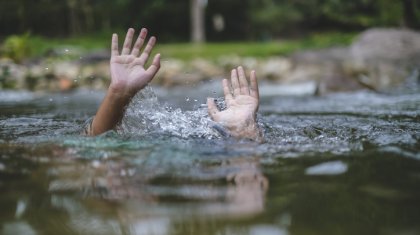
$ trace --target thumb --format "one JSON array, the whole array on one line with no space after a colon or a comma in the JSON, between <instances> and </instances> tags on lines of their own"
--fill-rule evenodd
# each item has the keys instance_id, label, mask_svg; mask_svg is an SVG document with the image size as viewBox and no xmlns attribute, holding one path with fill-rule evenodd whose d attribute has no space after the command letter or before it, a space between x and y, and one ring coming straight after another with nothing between
<instances>
[{"instance_id":1,"label":"thumb","mask_svg":"<svg viewBox=\"0 0 420 235\"><path fill-rule=\"evenodd\" d=\"M208 112L211 118L214 120L216 114L220 112L218 109L214 100L214 98L207 98Z\"/></svg>"}]
</instances>

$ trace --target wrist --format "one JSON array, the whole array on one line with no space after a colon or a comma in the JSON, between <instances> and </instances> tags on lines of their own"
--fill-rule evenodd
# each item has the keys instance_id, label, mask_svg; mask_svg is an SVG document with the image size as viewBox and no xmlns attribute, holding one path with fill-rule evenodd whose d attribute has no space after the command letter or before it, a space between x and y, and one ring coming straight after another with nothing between
<instances>
[{"instance_id":1,"label":"wrist","mask_svg":"<svg viewBox=\"0 0 420 235\"><path fill-rule=\"evenodd\" d=\"M262 140L262 133L259 127L255 117L249 117L249 118L235 122L236 123L225 123L225 128L229 131L230 135L236 138L251 139L251 140L260 141Z\"/></svg>"},{"instance_id":2,"label":"wrist","mask_svg":"<svg viewBox=\"0 0 420 235\"><path fill-rule=\"evenodd\" d=\"M130 91L130 90L120 86L111 83L108 89L107 94L117 99L124 100L131 100L135 95L135 93Z\"/></svg>"},{"instance_id":3,"label":"wrist","mask_svg":"<svg viewBox=\"0 0 420 235\"><path fill-rule=\"evenodd\" d=\"M120 106L125 106L129 104L134 95L129 92L122 90L113 88L111 85L108 90L106 95L106 99L112 104Z\"/></svg>"}]
</instances>

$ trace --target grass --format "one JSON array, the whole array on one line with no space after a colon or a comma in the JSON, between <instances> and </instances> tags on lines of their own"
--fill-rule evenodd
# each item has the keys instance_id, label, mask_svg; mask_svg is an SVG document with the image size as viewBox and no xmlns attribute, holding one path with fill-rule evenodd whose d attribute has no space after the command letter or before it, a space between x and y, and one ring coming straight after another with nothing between
<instances>
[{"instance_id":1,"label":"grass","mask_svg":"<svg viewBox=\"0 0 420 235\"><path fill-rule=\"evenodd\" d=\"M288 55L299 50L310 49L317 49L335 46L346 46L350 44L355 37L356 33L349 33L345 34L341 33L330 33L326 34L315 34L306 38L294 40L284 40L265 42L235 42L213 43L208 43L201 45L196 45L189 43L167 44L161 44L155 49L168 57L172 57L187 60L199 57L209 59L215 59L222 55L235 55L240 56L263 57L279 55Z\"/></svg>"},{"instance_id":2,"label":"grass","mask_svg":"<svg viewBox=\"0 0 420 235\"><path fill-rule=\"evenodd\" d=\"M282 40L266 42L232 42L210 43L199 45L188 43L178 43L158 44L154 51L159 52L166 57L171 57L183 60L189 60L198 57L209 59L216 59L222 55L231 55L257 57L263 57L279 55L288 55L296 51L306 49L316 49L334 46L342 46L349 45L355 37L356 33L334 33L324 33L314 34L305 38L293 40ZM53 48L78 48L84 51L91 51L109 48L111 33L100 33L92 35L76 37L72 38L56 39L45 38L37 36L30 36L28 43L30 50L30 56L38 57L43 55L49 50ZM123 40L120 35L120 45Z\"/></svg>"}]
</instances>

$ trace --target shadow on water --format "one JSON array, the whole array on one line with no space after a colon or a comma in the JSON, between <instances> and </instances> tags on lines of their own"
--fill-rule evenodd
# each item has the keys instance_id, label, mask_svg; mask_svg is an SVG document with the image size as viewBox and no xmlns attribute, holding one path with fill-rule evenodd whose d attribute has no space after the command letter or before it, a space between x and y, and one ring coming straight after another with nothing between
<instances>
[{"instance_id":1,"label":"shadow on water","mask_svg":"<svg viewBox=\"0 0 420 235\"><path fill-rule=\"evenodd\" d=\"M266 142L262 144L234 140L223 137L216 131L202 106L206 94L201 87L192 90L158 91L159 97L164 93L165 104L158 101L150 89L146 89L134 100L119 130L94 138L85 137L79 134L85 121L94 114L104 94L82 90L64 94L40 94L20 92L0 92L0 101L0 231L4 234L263 234L419 234L420 182L420 119L420 95L414 91L395 94L377 94L366 92L336 94L322 97L263 97L260 109L260 123L265 132Z\"/></svg>"}]
</instances>

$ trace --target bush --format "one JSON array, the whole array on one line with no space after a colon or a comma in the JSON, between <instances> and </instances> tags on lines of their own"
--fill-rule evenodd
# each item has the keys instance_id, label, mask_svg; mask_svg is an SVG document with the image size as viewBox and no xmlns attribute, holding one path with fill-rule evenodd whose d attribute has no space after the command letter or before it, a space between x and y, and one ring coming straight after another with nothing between
<instances>
[{"instance_id":1,"label":"bush","mask_svg":"<svg viewBox=\"0 0 420 235\"><path fill-rule=\"evenodd\" d=\"M19 35L13 35L6 38L3 44L1 49L4 55L18 63L23 61L26 58L30 56L30 52L31 52L29 44L29 33L25 33L27 34Z\"/></svg>"}]
</instances>

